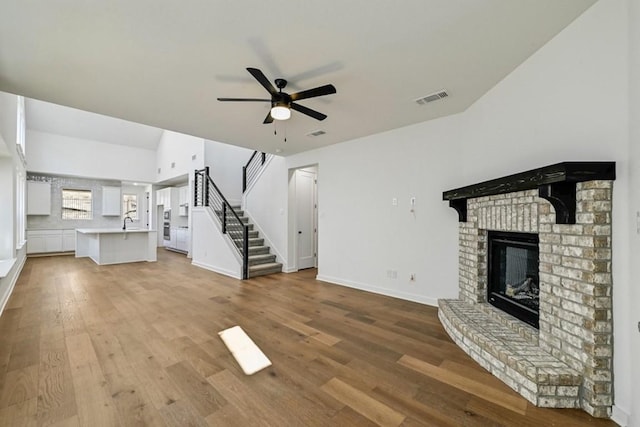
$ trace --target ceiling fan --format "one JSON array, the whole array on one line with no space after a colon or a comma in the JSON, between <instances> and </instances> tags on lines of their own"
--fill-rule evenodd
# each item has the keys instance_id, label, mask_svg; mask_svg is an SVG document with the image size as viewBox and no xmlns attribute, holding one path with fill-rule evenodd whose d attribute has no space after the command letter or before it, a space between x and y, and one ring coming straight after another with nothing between
<instances>
[{"instance_id":1,"label":"ceiling fan","mask_svg":"<svg viewBox=\"0 0 640 427\"><path fill-rule=\"evenodd\" d=\"M321 121L327 117L326 115L295 102L310 98L332 94L336 93L336 88L330 84L290 94L281 91L287 86L287 81L280 78L274 80L276 87L271 84L262 71L256 68L247 68L247 70L271 95L271 99L249 98L217 98L218 101L249 102L270 102L272 107L263 122L265 124L271 123L275 120L286 120L290 118L292 109Z\"/></svg>"}]
</instances>

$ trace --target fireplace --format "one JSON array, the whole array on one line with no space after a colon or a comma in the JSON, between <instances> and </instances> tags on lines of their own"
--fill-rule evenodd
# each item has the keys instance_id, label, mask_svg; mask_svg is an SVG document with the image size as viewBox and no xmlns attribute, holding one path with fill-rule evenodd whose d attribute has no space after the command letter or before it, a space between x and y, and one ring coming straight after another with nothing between
<instances>
[{"instance_id":1,"label":"fireplace","mask_svg":"<svg viewBox=\"0 0 640 427\"><path fill-rule=\"evenodd\" d=\"M613 398L612 300L611 245L612 192L615 170L615 162L563 162L444 192L443 197L458 214L459 299L439 299L439 317L446 331L463 350L490 372L537 406L573 408L578 407L597 417L610 417ZM538 312L538 329L496 307L495 303L517 308L526 315Z\"/></svg>"},{"instance_id":2,"label":"fireplace","mask_svg":"<svg viewBox=\"0 0 640 427\"><path fill-rule=\"evenodd\" d=\"M488 274L487 299L490 304L539 329L539 259L538 234L488 231Z\"/></svg>"}]
</instances>

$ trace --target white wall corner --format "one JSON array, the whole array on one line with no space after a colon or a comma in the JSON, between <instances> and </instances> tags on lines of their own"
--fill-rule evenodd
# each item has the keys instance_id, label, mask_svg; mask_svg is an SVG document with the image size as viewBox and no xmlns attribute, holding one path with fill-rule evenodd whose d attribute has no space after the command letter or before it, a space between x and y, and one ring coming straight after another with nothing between
<instances>
[{"instance_id":1,"label":"white wall corner","mask_svg":"<svg viewBox=\"0 0 640 427\"><path fill-rule=\"evenodd\" d=\"M192 261L192 265L220 274L236 279L241 280L241 276L238 272L231 270L222 268L205 263L204 262Z\"/></svg>"},{"instance_id":2,"label":"white wall corner","mask_svg":"<svg viewBox=\"0 0 640 427\"><path fill-rule=\"evenodd\" d=\"M629 424L630 414L626 411L617 406L614 405L612 408L612 414L611 419L615 422L621 427L625 427L629 426Z\"/></svg>"},{"instance_id":3,"label":"white wall corner","mask_svg":"<svg viewBox=\"0 0 640 427\"><path fill-rule=\"evenodd\" d=\"M0 316L1 316L12 293L26 261L26 245L18 251L16 262L15 262L8 275L0 280Z\"/></svg>"},{"instance_id":4,"label":"white wall corner","mask_svg":"<svg viewBox=\"0 0 640 427\"><path fill-rule=\"evenodd\" d=\"M395 290L358 282L346 279L318 274L315 279L318 280L346 287L358 289L364 291L414 302L437 307L438 303L437 298L433 298L422 295Z\"/></svg>"},{"instance_id":5,"label":"white wall corner","mask_svg":"<svg viewBox=\"0 0 640 427\"><path fill-rule=\"evenodd\" d=\"M238 253L237 249L227 236L222 233L216 220L208 210L204 208L195 208L192 213L192 264L196 266L220 273L235 278L241 278L242 262Z\"/></svg>"},{"instance_id":6,"label":"white wall corner","mask_svg":"<svg viewBox=\"0 0 640 427\"><path fill-rule=\"evenodd\" d=\"M267 154L267 158L264 164L260 169L258 173L251 184L250 184L242 195L242 207L245 208L246 199L259 180L261 176L267 168L275 156L273 155Z\"/></svg>"}]
</instances>

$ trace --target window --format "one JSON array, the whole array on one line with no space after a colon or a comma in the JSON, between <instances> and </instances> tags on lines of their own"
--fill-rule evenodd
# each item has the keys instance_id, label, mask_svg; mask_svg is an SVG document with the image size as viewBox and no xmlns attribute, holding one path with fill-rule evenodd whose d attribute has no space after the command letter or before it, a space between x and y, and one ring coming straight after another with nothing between
<instances>
[{"instance_id":1,"label":"window","mask_svg":"<svg viewBox=\"0 0 640 427\"><path fill-rule=\"evenodd\" d=\"M62 219L92 219L92 194L91 190L80 190L62 189Z\"/></svg>"},{"instance_id":2,"label":"window","mask_svg":"<svg viewBox=\"0 0 640 427\"><path fill-rule=\"evenodd\" d=\"M123 218L128 216L135 221L139 220L138 219L137 200L137 195L133 194L123 194L123 208L122 210L123 214Z\"/></svg>"}]
</instances>

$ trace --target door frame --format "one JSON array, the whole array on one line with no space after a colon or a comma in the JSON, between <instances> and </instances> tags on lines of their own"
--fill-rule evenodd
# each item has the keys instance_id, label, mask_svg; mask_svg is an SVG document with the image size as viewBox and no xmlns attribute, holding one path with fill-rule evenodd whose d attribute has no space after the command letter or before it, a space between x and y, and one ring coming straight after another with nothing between
<instances>
[{"instance_id":1,"label":"door frame","mask_svg":"<svg viewBox=\"0 0 640 427\"><path fill-rule=\"evenodd\" d=\"M315 258L314 267L318 269L319 257L318 249L319 235L318 213L319 203L319 188L318 184L319 176L319 169L317 164L313 164L289 169L288 221L288 267L287 271L292 272L299 271L298 262L297 204L296 191L296 171L302 170L311 172L315 174L314 191L314 213L313 228L315 229L314 238L314 248Z\"/></svg>"}]
</instances>

